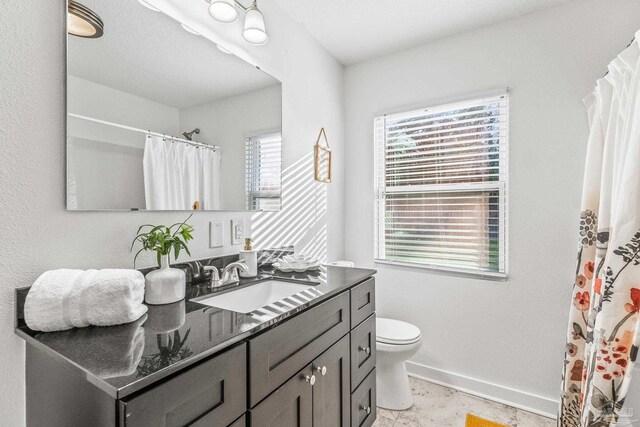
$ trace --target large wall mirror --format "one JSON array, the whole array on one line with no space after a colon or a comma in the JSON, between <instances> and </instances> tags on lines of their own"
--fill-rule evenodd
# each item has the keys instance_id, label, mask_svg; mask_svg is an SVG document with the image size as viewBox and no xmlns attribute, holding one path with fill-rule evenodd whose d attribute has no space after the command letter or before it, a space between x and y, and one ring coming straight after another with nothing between
<instances>
[{"instance_id":1,"label":"large wall mirror","mask_svg":"<svg viewBox=\"0 0 640 427\"><path fill-rule=\"evenodd\" d=\"M104 34L98 38L67 36L67 210L279 210L281 203L281 146L282 89L278 80L231 54L224 52L213 43L160 12L155 12L132 0L82 0L83 4L98 14L104 23Z\"/></svg>"}]
</instances>

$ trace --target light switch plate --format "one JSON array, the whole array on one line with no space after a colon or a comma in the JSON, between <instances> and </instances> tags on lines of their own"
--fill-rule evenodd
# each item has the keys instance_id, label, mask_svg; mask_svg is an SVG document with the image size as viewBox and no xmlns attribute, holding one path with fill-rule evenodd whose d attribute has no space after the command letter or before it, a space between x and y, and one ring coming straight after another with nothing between
<instances>
[{"instance_id":1,"label":"light switch plate","mask_svg":"<svg viewBox=\"0 0 640 427\"><path fill-rule=\"evenodd\" d=\"M234 245L243 244L244 229L244 225L242 219L235 218L231 220L231 244Z\"/></svg>"},{"instance_id":2,"label":"light switch plate","mask_svg":"<svg viewBox=\"0 0 640 427\"><path fill-rule=\"evenodd\" d=\"M223 247L223 223L219 221L215 221L209 223L210 238L209 247L214 248Z\"/></svg>"}]
</instances>

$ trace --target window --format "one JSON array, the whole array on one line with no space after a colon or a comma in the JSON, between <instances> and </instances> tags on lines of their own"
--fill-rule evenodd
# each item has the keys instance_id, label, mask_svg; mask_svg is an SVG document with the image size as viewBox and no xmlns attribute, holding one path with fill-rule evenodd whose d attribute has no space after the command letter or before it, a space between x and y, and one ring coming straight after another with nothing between
<instances>
[{"instance_id":1,"label":"window","mask_svg":"<svg viewBox=\"0 0 640 427\"><path fill-rule=\"evenodd\" d=\"M245 142L246 148L246 160L245 164L246 178L246 201L247 209L252 210L277 211L281 209L281 171L282 167L281 148L282 139L280 133L270 133L246 138Z\"/></svg>"},{"instance_id":2,"label":"window","mask_svg":"<svg viewBox=\"0 0 640 427\"><path fill-rule=\"evenodd\" d=\"M445 270L474 273L489 277L504 277L506 273L506 207L508 128L508 94L500 96L480 99L378 117L374 121L376 202L376 226L375 257L377 262L410 265Z\"/></svg>"}]
</instances>

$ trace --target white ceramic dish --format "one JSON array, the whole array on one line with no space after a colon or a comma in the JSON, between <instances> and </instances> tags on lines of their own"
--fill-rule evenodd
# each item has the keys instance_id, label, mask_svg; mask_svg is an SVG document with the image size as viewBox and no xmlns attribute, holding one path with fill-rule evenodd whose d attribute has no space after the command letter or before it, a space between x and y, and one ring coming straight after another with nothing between
<instances>
[{"instance_id":1,"label":"white ceramic dish","mask_svg":"<svg viewBox=\"0 0 640 427\"><path fill-rule=\"evenodd\" d=\"M294 265L289 264L285 262L276 262L272 265L277 269L285 273L294 272L301 273L306 271L310 271L319 270L320 264Z\"/></svg>"},{"instance_id":2,"label":"white ceramic dish","mask_svg":"<svg viewBox=\"0 0 640 427\"><path fill-rule=\"evenodd\" d=\"M313 265L318 263L318 260L304 255L287 255L282 258L283 262L293 265L298 264L302 264Z\"/></svg>"}]
</instances>

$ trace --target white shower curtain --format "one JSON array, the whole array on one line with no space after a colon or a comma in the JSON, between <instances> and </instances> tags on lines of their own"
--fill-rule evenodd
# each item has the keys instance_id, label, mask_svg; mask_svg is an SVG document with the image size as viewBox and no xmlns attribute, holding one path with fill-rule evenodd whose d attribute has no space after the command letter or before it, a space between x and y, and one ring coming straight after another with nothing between
<instances>
[{"instance_id":1,"label":"white shower curtain","mask_svg":"<svg viewBox=\"0 0 640 427\"><path fill-rule=\"evenodd\" d=\"M220 209L220 154L218 150L198 147L166 138L156 136L146 135L143 165L144 171L146 210L192 210L196 207L208 210Z\"/></svg>"},{"instance_id":2,"label":"white shower curtain","mask_svg":"<svg viewBox=\"0 0 640 427\"><path fill-rule=\"evenodd\" d=\"M578 260L573 288L558 425L562 427L628 425L633 408L626 408L625 403L638 347L638 328L640 323L640 47L637 41L640 31L635 41L610 64L608 75L598 81L595 91L585 99L590 125L580 221Z\"/></svg>"}]
</instances>

